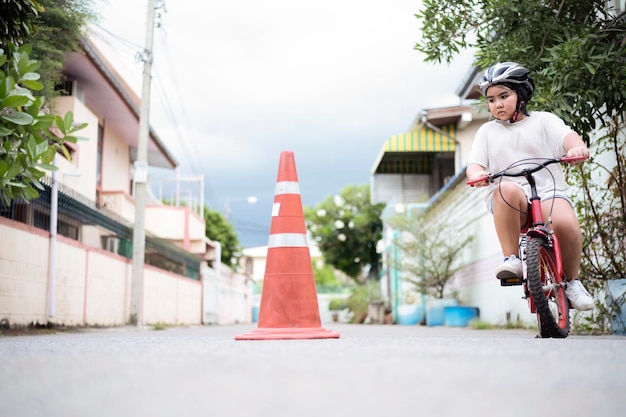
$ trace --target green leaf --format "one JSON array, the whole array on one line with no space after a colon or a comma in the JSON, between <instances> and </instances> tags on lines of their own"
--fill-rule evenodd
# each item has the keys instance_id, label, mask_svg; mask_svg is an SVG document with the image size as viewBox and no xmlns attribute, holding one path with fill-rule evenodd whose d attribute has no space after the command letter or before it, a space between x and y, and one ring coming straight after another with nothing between
<instances>
[{"instance_id":1,"label":"green leaf","mask_svg":"<svg viewBox=\"0 0 626 417\"><path fill-rule=\"evenodd\" d=\"M34 118L27 113L21 112L15 112L8 114L4 114L0 117L15 124L24 126L29 125L33 122Z\"/></svg>"},{"instance_id":2,"label":"green leaf","mask_svg":"<svg viewBox=\"0 0 626 417\"><path fill-rule=\"evenodd\" d=\"M64 141L72 143L77 143L78 139L78 137L72 135L68 135L68 136L63 137Z\"/></svg>"},{"instance_id":3,"label":"green leaf","mask_svg":"<svg viewBox=\"0 0 626 417\"><path fill-rule=\"evenodd\" d=\"M594 67L590 64L586 62L584 64L587 70L593 75L595 75L596 72Z\"/></svg>"},{"instance_id":4,"label":"green leaf","mask_svg":"<svg viewBox=\"0 0 626 417\"><path fill-rule=\"evenodd\" d=\"M51 115L38 115L37 118L38 123L44 126L48 127L52 126L53 122L54 122L55 116Z\"/></svg>"},{"instance_id":5,"label":"green leaf","mask_svg":"<svg viewBox=\"0 0 626 417\"><path fill-rule=\"evenodd\" d=\"M3 176L5 179L9 180L12 178L16 176L21 172L22 168L18 165L12 165L14 166L10 166L9 168Z\"/></svg>"},{"instance_id":6,"label":"green leaf","mask_svg":"<svg viewBox=\"0 0 626 417\"><path fill-rule=\"evenodd\" d=\"M69 111L68 111L65 116L64 120L64 124L66 128L64 133L67 132L71 131L71 127L72 129L74 119L73 112Z\"/></svg>"},{"instance_id":7,"label":"green leaf","mask_svg":"<svg viewBox=\"0 0 626 417\"><path fill-rule=\"evenodd\" d=\"M41 67L42 63L41 61L31 61L28 66L27 69L29 72L34 72L38 70Z\"/></svg>"},{"instance_id":8,"label":"green leaf","mask_svg":"<svg viewBox=\"0 0 626 417\"><path fill-rule=\"evenodd\" d=\"M30 89L35 91L39 91L43 89L43 84L37 81L27 80L22 80L22 84Z\"/></svg>"},{"instance_id":9,"label":"green leaf","mask_svg":"<svg viewBox=\"0 0 626 417\"><path fill-rule=\"evenodd\" d=\"M21 87L17 85L14 85L11 92L7 95L16 96L22 96L27 97L30 101L35 101L35 97L33 95L31 91L26 88Z\"/></svg>"},{"instance_id":10,"label":"green leaf","mask_svg":"<svg viewBox=\"0 0 626 417\"><path fill-rule=\"evenodd\" d=\"M29 101L30 100L26 97L21 95L11 95L7 97L0 103L0 107L5 108L9 107L14 108L15 108L26 105Z\"/></svg>"},{"instance_id":11,"label":"green leaf","mask_svg":"<svg viewBox=\"0 0 626 417\"><path fill-rule=\"evenodd\" d=\"M37 73L33 72L28 72L22 76L22 80L31 80L33 81L38 80L42 77Z\"/></svg>"},{"instance_id":12,"label":"green leaf","mask_svg":"<svg viewBox=\"0 0 626 417\"><path fill-rule=\"evenodd\" d=\"M25 197L26 201L34 199L38 197L39 197L39 193L34 188L30 187L29 187L24 190ZM37 182L36 184L42 185L41 184ZM42 192L43 191L43 187L41 187Z\"/></svg>"},{"instance_id":13,"label":"green leaf","mask_svg":"<svg viewBox=\"0 0 626 417\"><path fill-rule=\"evenodd\" d=\"M35 149L36 153L36 157L38 157L42 155L47 151L50 146L47 142L43 141L38 143L37 144Z\"/></svg>"},{"instance_id":14,"label":"green leaf","mask_svg":"<svg viewBox=\"0 0 626 417\"><path fill-rule=\"evenodd\" d=\"M50 171L58 171L58 167L54 165L50 164L42 163L37 164L37 166L45 170Z\"/></svg>"},{"instance_id":15,"label":"green leaf","mask_svg":"<svg viewBox=\"0 0 626 417\"><path fill-rule=\"evenodd\" d=\"M71 162L72 160L71 154L69 152L66 146L62 145L61 148L63 154L66 159Z\"/></svg>"},{"instance_id":16,"label":"green leaf","mask_svg":"<svg viewBox=\"0 0 626 417\"><path fill-rule=\"evenodd\" d=\"M66 126L63 118L60 117L62 116L55 116L55 122L58 129L62 132L64 136L67 134Z\"/></svg>"}]
</instances>

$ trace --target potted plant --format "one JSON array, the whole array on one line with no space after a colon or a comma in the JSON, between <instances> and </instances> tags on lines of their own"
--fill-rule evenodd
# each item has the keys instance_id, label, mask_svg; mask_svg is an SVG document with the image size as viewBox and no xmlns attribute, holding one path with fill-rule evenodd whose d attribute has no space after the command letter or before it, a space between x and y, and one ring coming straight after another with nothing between
<instances>
[{"instance_id":1,"label":"potted plant","mask_svg":"<svg viewBox=\"0 0 626 417\"><path fill-rule=\"evenodd\" d=\"M404 216L400 215L390 219L389 224L395 229L401 232L393 243L399 248L401 256L395 267L402 272L404 281L408 282L414 285L417 292L432 300L426 312L426 325L444 325L444 307L448 305L459 305L455 297L450 298L446 286L458 270L462 267L460 260L462 253L472 240L473 236L460 234L447 220L444 216L439 216L435 219L427 221L424 216Z\"/></svg>"},{"instance_id":2,"label":"potted plant","mask_svg":"<svg viewBox=\"0 0 626 417\"><path fill-rule=\"evenodd\" d=\"M332 298L329 303L328 310L331 311L331 315L332 319L335 323L339 321L339 312L347 308L345 300L342 298Z\"/></svg>"}]
</instances>

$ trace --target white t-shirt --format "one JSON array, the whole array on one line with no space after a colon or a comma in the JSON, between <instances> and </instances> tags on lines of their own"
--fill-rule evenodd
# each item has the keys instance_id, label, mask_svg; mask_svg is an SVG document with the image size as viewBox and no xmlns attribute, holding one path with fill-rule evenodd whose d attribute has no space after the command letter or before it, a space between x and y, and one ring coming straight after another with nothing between
<instances>
[{"instance_id":1,"label":"white t-shirt","mask_svg":"<svg viewBox=\"0 0 626 417\"><path fill-rule=\"evenodd\" d=\"M526 158L556 158L565 155L563 144L565 138L573 130L564 123L562 119L549 112L534 112L517 122L493 120L482 125L477 132L468 160L468 164L475 163L485 167L488 172L494 173L506 169L513 163ZM570 189L564 178L563 172L559 164L552 164L534 174L539 196L543 199L551 198L555 195L570 197ZM524 177L502 177L502 181L511 181L517 183L523 187L526 193L530 198L530 187ZM490 204L494 190L497 188L497 181L490 186L486 201ZM511 172L518 172L532 165L512 168Z\"/></svg>"}]
</instances>

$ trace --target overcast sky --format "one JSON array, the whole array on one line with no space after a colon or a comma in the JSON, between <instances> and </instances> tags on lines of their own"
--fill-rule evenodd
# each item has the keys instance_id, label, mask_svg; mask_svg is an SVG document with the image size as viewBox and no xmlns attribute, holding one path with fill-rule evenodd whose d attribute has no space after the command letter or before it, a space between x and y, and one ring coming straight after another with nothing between
<instances>
[{"instance_id":1,"label":"overcast sky","mask_svg":"<svg viewBox=\"0 0 626 417\"><path fill-rule=\"evenodd\" d=\"M154 57L151 124L180 163L181 174L203 174L205 178L205 200L213 210L223 212L227 203L244 247L267 244L280 151L294 151L303 205L313 206L347 186L369 183L371 168L388 136L406 131L419 111L426 108L458 105L459 101L454 92L471 65L471 53L460 55L451 65L423 63L423 55L412 49L419 38L419 21L413 16L420 8L420 1L398 0L237 0L219 1L169 0L154 33ZM102 18L98 24L108 32L101 32L98 39L114 49L103 51L140 94L142 63L135 63L135 54L144 47L148 0L95 0ZM248 205L244 200L251 195L258 197L258 204Z\"/></svg>"}]
</instances>

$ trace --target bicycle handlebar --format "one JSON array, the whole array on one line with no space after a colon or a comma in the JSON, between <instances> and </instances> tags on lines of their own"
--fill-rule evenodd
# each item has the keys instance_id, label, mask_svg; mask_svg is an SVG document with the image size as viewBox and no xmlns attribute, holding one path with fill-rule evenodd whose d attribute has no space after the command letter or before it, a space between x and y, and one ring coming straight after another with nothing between
<instances>
[{"instance_id":1,"label":"bicycle handlebar","mask_svg":"<svg viewBox=\"0 0 626 417\"><path fill-rule=\"evenodd\" d=\"M512 177L516 177L525 176L530 173L534 173L553 163L568 163L582 161L587 159L587 156L568 157L564 156L559 158L546 159L544 163L532 162L533 165L537 165L533 168L527 168L515 173L507 172L512 168L523 162L532 163L527 160L517 161L506 169L496 173L466 182L466 184L472 187L476 184L485 181L492 182L496 179L503 176Z\"/></svg>"}]
</instances>

